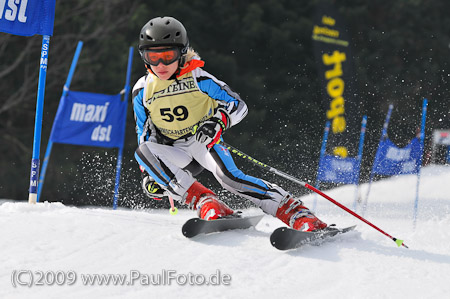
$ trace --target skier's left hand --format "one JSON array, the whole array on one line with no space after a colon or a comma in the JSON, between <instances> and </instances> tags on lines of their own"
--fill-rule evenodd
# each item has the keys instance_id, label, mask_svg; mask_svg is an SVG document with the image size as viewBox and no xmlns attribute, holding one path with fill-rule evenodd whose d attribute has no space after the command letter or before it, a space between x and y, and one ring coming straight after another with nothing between
<instances>
[{"instance_id":1,"label":"skier's left hand","mask_svg":"<svg viewBox=\"0 0 450 299\"><path fill-rule=\"evenodd\" d=\"M210 149L215 144L219 142L222 134L228 128L230 124L229 117L226 111L222 109L218 109L218 110L212 117L201 124L196 131L196 141L206 144L207 148Z\"/></svg>"}]
</instances>

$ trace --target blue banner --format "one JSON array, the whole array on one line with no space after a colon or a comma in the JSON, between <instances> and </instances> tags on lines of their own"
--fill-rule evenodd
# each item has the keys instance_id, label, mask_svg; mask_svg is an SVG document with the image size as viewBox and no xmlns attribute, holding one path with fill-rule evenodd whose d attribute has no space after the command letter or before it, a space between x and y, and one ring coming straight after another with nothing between
<instances>
[{"instance_id":1,"label":"blue banner","mask_svg":"<svg viewBox=\"0 0 450 299\"><path fill-rule=\"evenodd\" d=\"M69 91L65 97L62 97L54 123L50 138L52 142L78 145L104 147L110 148L115 147L121 148L123 144L125 129L124 123L126 119L127 110L127 102L121 100L121 94L110 95L82 92Z\"/></svg>"},{"instance_id":2,"label":"blue banner","mask_svg":"<svg viewBox=\"0 0 450 299\"><path fill-rule=\"evenodd\" d=\"M31 36L36 34L45 35L53 35L53 28L55 13L55 0L0 0L0 31L11 34L25 36Z\"/></svg>"},{"instance_id":3,"label":"blue banner","mask_svg":"<svg viewBox=\"0 0 450 299\"><path fill-rule=\"evenodd\" d=\"M360 167L360 160L357 158L342 158L335 156L328 155L324 155L320 162L318 174L318 180L322 182L328 182L350 184L358 184L359 175Z\"/></svg>"},{"instance_id":4,"label":"blue banner","mask_svg":"<svg viewBox=\"0 0 450 299\"><path fill-rule=\"evenodd\" d=\"M418 138L412 139L410 143L402 149L398 147L388 138L384 138L380 143L376 155L373 167L373 173L384 175L414 174L419 173L421 152L420 142Z\"/></svg>"}]
</instances>

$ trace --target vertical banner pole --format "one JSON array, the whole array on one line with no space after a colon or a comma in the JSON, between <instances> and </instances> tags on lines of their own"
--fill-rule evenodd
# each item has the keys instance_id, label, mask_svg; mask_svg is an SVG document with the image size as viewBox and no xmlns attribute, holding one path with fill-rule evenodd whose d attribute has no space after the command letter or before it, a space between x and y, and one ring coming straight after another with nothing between
<instances>
[{"instance_id":1,"label":"vertical banner pole","mask_svg":"<svg viewBox=\"0 0 450 299\"><path fill-rule=\"evenodd\" d=\"M40 155L40 149L41 137L44 101L45 89L45 84L47 72L48 58L49 47L50 39L50 35L43 35L41 51L40 67L37 97L36 113L34 133L33 148L33 152L31 164L30 182L29 195L28 203L37 203L38 179L39 175Z\"/></svg>"},{"instance_id":2,"label":"vertical banner pole","mask_svg":"<svg viewBox=\"0 0 450 299\"><path fill-rule=\"evenodd\" d=\"M393 105L391 103L389 106L388 112L386 116L385 121L383 125L382 134L381 133L380 141L378 146L378 150L382 141L387 135L387 131L391 115L393 109ZM370 192L374 174L373 172L374 166L372 163L372 168L371 170L369 182L367 191L364 203L363 205L362 216L364 216L367 207L368 199Z\"/></svg>"},{"instance_id":3,"label":"vertical banner pole","mask_svg":"<svg viewBox=\"0 0 450 299\"><path fill-rule=\"evenodd\" d=\"M422 159L424 150L425 128L426 119L427 107L428 102L427 99L423 99L422 118L421 124L420 139L420 155L417 167L418 167L417 177L416 192L416 196L414 205L413 226L415 230L417 220L418 208L419 193L419 189L421 173Z\"/></svg>"},{"instance_id":4,"label":"vertical banner pole","mask_svg":"<svg viewBox=\"0 0 450 299\"><path fill-rule=\"evenodd\" d=\"M119 149L116 170L116 175L114 195L113 204L113 210L117 209L119 193L120 177L122 162L123 150L123 146L125 134L126 120L125 116L123 126L123 136L122 145ZM127 68L126 81L124 89L124 100L127 104L128 100L128 96L130 92L130 80L132 63L133 51L133 47L129 47L129 52ZM127 114L127 105L126 103L124 113Z\"/></svg>"},{"instance_id":5,"label":"vertical banner pole","mask_svg":"<svg viewBox=\"0 0 450 299\"><path fill-rule=\"evenodd\" d=\"M113 205L113 209L116 210L118 205L119 192L120 178L121 169L122 163L123 150L123 146L119 148L116 169L116 175L114 192Z\"/></svg>"},{"instance_id":6,"label":"vertical banner pole","mask_svg":"<svg viewBox=\"0 0 450 299\"><path fill-rule=\"evenodd\" d=\"M60 106L67 94L70 88L71 83L76 67L82 48L84 42L79 41L75 52L66 82L63 88L63 92L62 96L60 100ZM46 151L41 170L41 174L39 179L38 190L37 202L39 202L41 195L45 178L47 168L53 144L52 137L51 133L48 143ZM59 109L61 107L58 107L58 111ZM53 127L52 130L53 133Z\"/></svg>"},{"instance_id":7,"label":"vertical banner pole","mask_svg":"<svg viewBox=\"0 0 450 299\"><path fill-rule=\"evenodd\" d=\"M42 190L43 190L43 186L45 178L47 168L51 153L53 145L53 143L50 136L50 138L48 141L48 142L43 162L39 179L38 190L37 202L40 202Z\"/></svg>"},{"instance_id":8,"label":"vertical banner pole","mask_svg":"<svg viewBox=\"0 0 450 299\"><path fill-rule=\"evenodd\" d=\"M359 145L358 150L358 154L357 158L358 162L358 170L356 174L355 185L356 183L355 190L355 197L353 210L356 212L357 203L359 196L358 197L359 191L359 186L361 163L362 162L363 148L365 136L367 120L367 115L364 115L362 121L361 128Z\"/></svg>"},{"instance_id":9,"label":"vertical banner pole","mask_svg":"<svg viewBox=\"0 0 450 299\"><path fill-rule=\"evenodd\" d=\"M319 186L320 182L318 178L319 177L319 173L321 170L321 162L325 154L328 137L330 126L331 125L330 121L327 121L325 126L320 153L319 161L319 165L317 175L316 183L315 185L316 189L319 189ZM314 212L316 211L317 201L317 195L316 193L314 200L312 211Z\"/></svg>"},{"instance_id":10,"label":"vertical banner pole","mask_svg":"<svg viewBox=\"0 0 450 299\"><path fill-rule=\"evenodd\" d=\"M447 149L447 156L446 163L450 164L450 146L448 146Z\"/></svg>"}]
</instances>

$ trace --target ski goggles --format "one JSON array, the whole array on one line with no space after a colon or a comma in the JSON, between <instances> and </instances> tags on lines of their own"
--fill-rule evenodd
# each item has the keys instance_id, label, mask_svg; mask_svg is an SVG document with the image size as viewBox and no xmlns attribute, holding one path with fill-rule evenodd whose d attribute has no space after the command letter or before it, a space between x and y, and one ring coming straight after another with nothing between
<instances>
[{"instance_id":1,"label":"ski goggles","mask_svg":"<svg viewBox=\"0 0 450 299\"><path fill-rule=\"evenodd\" d=\"M180 49L176 47L172 48L158 49L145 49L143 52L143 58L145 62L153 66L157 66L160 62L164 64L165 65L169 65L173 63L179 59L181 55Z\"/></svg>"}]
</instances>

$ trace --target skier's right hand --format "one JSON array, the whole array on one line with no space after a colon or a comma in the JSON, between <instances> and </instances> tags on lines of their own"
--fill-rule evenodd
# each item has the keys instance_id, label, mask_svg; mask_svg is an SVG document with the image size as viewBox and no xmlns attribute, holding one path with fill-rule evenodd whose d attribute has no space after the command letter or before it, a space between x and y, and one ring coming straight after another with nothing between
<instances>
[{"instance_id":1,"label":"skier's right hand","mask_svg":"<svg viewBox=\"0 0 450 299\"><path fill-rule=\"evenodd\" d=\"M144 194L150 198L158 200L160 200L164 198L165 194L164 192L165 190L161 188L159 184L151 177L147 175L147 176L143 177L141 185L143 190Z\"/></svg>"}]
</instances>

